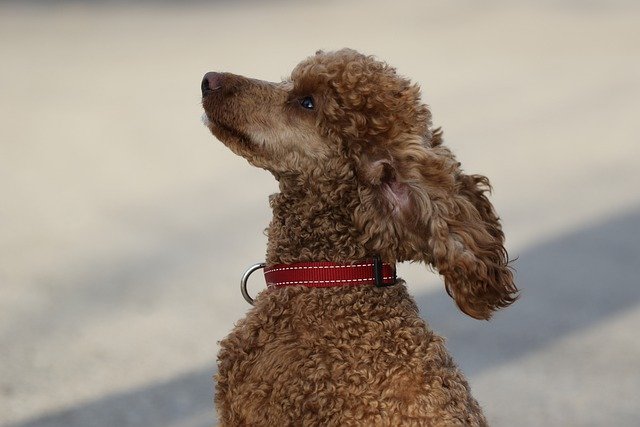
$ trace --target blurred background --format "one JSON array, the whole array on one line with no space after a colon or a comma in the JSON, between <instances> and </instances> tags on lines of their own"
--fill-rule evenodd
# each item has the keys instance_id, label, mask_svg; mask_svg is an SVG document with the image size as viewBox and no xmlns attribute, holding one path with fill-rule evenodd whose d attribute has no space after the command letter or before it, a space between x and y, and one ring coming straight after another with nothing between
<instances>
[{"instance_id":1,"label":"blurred background","mask_svg":"<svg viewBox=\"0 0 640 427\"><path fill-rule=\"evenodd\" d=\"M448 347L466 374L492 426L640 426L640 172L640 137L640 4L635 1L322 1L42 1L0 2L0 423L3 427L124 426L198 427L216 424L212 401L217 343L249 308L238 292L238 280L245 267L264 258L266 241L263 231L271 217L266 197L278 188L269 173L252 168L213 138L201 123L199 83L206 70L229 71L275 82L286 77L295 64L318 49L355 48L387 61L420 85L446 140L468 172L488 174L495 188L492 200L502 217L522 294L521 301L485 323L461 315L446 295L439 277L418 264L398 267L432 327L448 339ZM254 278L252 294L264 285Z\"/></svg>"}]
</instances>

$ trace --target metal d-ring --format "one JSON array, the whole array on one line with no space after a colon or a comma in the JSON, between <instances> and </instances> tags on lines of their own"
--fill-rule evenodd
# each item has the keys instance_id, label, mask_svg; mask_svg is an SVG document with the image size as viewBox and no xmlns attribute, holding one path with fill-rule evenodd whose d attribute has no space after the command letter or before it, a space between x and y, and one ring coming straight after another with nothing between
<instances>
[{"instance_id":1,"label":"metal d-ring","mask_svg":"<svg viewBox=\"0 0 640 427\"><path fill-rule=\"evenodd\" d=\"M243 274L241 280L240 287L241 293L243 297L249 304L254 305L254 300L249 294L247 290L247 282L249 277L254 271L265 268L266 264L264 263L258 263L249 267Z\"/></svg>"}]
</instances>

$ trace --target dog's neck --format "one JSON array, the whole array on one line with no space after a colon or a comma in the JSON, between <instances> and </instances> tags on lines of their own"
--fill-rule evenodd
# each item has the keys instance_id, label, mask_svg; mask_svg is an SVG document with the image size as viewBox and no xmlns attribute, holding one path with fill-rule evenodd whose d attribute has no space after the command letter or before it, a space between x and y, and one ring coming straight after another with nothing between
<instances>
[{"instance_id":1,"label":"dog's neck","mask_svg":"<svg viewBox=\"0 0 640 427\"><path fill-rule=\"evenodd\" d=\"M305 175L295 175L279 176L280 193L271 196L270 201L273 212L273 217L268 230L268 243L266 261L268 265L283 263L288 264L299 262L320 261L327 261L344 263L364 259L369 255L359 237L359 233L354 223L353 214L359 203L359 198L356 180L350 171L345 172L344 176L328 178L319 170L315 174Z\"/></svg>"}]
</instances>

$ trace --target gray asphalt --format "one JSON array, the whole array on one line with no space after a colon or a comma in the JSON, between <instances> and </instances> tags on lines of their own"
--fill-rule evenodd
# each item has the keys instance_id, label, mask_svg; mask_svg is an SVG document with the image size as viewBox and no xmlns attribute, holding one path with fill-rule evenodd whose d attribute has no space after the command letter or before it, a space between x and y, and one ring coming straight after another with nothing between
<instances>
[{"instance_id":1,"label":"gray asphalt","mask_svg":"<svg viewBox=\"0 0 640 427\"><path fill-rule=\"evenodd\" d=\"M466 373L493 426L640 426L640 227L640 144L637 127L640 110L640 6L631 1L487 2L352 1L317 4L286 2L143 2L135 6L120 2L0 2L0 364L0 425L5 427L210 426L216 422L212 401L217 343L248 308L236 288L243 268L263 258L266 242L263 232L270 218L266 195L277 190L271 175L248 166L209 135L200 123L199 80L206 70L224 70L273 81L283 78L299 60L321 48L353 47L387 60L419 84L448 143L469 172L487 174L496 188L492 199L501 214L522 293L521 300L490 322L478 322L457 312L437 276L418 264L399 266L430 326L448 339L448 347ZM252 293L262 286L254 280Z\"/></svg>"}]
</instances>

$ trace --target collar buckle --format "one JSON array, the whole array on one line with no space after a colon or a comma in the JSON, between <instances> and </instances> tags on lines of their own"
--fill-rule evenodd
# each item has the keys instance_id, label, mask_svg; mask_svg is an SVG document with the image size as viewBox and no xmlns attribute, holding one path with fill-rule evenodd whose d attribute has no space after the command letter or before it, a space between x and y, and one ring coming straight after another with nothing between
<instances>
[{"instance_id":1,"label":"collar buckle","mask_svg":"<svg viewBox=\"0 0 640 427\"><path fill-rule=\"evenodd\" d=\"M374 285L378 288L387 287L395 285L397 279L395 269L394 270L394 275L392 283L384 283L383 268L383 263L380 256L377 255L373 257L373 265Z\"/></svg>"}]
</instances>

